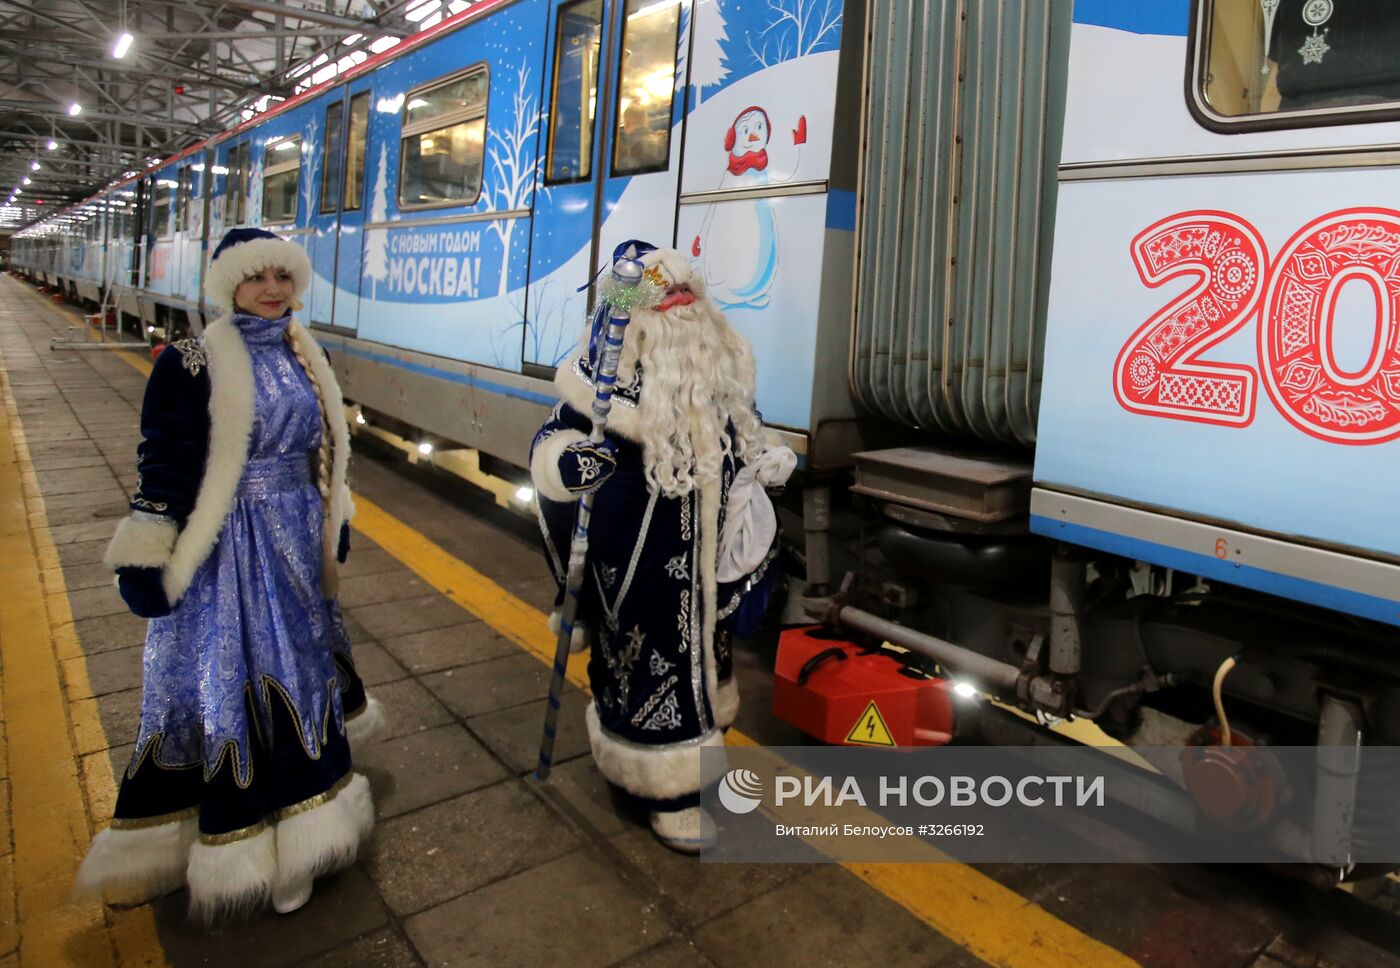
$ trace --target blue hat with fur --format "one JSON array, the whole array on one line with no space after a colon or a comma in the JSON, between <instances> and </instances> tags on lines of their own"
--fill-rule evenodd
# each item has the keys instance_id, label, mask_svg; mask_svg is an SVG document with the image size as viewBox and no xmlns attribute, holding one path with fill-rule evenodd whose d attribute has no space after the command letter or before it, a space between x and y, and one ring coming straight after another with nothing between
<instances>
[{"instance_id":1,"label":"blue hat with fur","mask_svg":"<svg viewBox=\"0 0 1400 968\"><path fill-rule=\"evenodd\" d=\"M303 294L310 282L312 269L309 258L301 245L260 228L238 227L227 232L215 250L206 276L205 293L207 301L222 308L234 309L234 292L243 281L269 267L282 267L292 275L295 295Z\"/></svg>"}]
</instances>

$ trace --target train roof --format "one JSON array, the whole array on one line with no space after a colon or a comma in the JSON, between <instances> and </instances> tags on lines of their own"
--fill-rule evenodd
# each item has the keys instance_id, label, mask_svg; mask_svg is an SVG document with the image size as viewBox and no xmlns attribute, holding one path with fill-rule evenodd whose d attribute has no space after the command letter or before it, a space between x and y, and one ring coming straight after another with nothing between
<instances>
[{"instance_id":1,"label":"train roof","mask_svg":"<svg viewBox=\"0 0 1400 968\"><path fill-rule=\"evenodd\" d=\"M231 138L305 102L309 101L335 87L373 70L498 8L506 6L516 0L479 0L469 8L447 18L432 27L405 38L389 49L371 56L361 63L275 105L232 128L201 140L177 153L128 177L110 183L88 197L57 210L16 233L17 237L58 217L74 211L99 199L115 190L143 179L151 174Z\"/></svg>"}]
</instances>

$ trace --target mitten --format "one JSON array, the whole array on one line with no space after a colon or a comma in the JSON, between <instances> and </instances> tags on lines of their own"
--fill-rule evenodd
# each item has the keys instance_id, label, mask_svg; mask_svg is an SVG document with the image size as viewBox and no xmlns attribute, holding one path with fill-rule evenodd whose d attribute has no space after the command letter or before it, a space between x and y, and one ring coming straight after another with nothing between
<instances>
[{"instance_id":1,"label":"mitten","mask_svg":"<svg viewBox=\"0 0 1400 968\"><path fill-rule=\"evenodd\" d=\"M163 569L154 567L122 567L117 569L117 587L120 595L132 613L141 618L157 618L169 615L172 610L164 589L162 579Z\"/></svg>"},{"instance_id":2,"label":"mitten","mask_svg":"<svg viewBox=\"0 0 1400 968\"><path fill-rule=\"evenodd\" d=\"M613 474L617 467L616 446L606 438L597 445L587 438L568 446L561 453L558 464L561 481L568 491L578 493L589 491L601 485Z\"/></svg>"},{"instance_id":3,"label":"mitten","mask_svg":"<svg viewBox=\"0 0 1400 968\"><path fill-rule=\"evenodd\" d=\"M342 522L338 542L336 557L338 563L343 564L346 562L350 549L350 531L348 522Z\"/></svg>"}]
</instances>

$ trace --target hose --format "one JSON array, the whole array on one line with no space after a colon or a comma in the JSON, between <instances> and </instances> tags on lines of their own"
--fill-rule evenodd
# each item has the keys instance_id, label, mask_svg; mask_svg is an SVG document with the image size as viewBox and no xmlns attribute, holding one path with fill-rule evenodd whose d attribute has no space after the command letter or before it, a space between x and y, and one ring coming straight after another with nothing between
<instances>
[{"instance_id":1,"label":"hose","mask_svg":"<svg viewBox=\"0 0 1400 968\"><path fill-rule=\"evenodd\" d=\"M1236 658L1232 656L1224 660L1218 669L1214 677L1212 691L1216 713L1221 727L1221 745L1232 746L1231 732L1223 704L1222 689L1224 680L1229 673L1236 665Z\"/></svg>"}]
</instances>

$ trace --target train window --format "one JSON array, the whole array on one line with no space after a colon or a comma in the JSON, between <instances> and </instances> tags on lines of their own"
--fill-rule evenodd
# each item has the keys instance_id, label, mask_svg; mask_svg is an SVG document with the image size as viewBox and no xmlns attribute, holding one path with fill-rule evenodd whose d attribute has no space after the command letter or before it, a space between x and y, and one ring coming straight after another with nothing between
<instances>
[{"instance_id":1,"label":"train window","mask_svg":"<svg viewBox=\"0 0 1400 968\"><path fill-rule=\"evenodd\" d=\"M603 5L602 0L579 0L559 7L555 41L555 58L546 170L546 182L553 183L584 180L591 176Z\"/></svg>"},{"instance_id":2,"label":"train window","mask_svg":"<svg viewBox=\"0 0 1400 968\"><path fill-rule=\"evenodd\" d=\"M398 196L400 208L409 208L474 203L480 195L484 151L486 107L489 78L484 65L476 65L451 80L407 93L400 149Z\"/></svg>"},{"instance_id":3,"label":"train window","mask_svg":"<svg viewBox=\"0 0 1400 968\"><path fill-rule=\"evenodd\" d=\"M322 178L319 209L322 214L335 213L340 186L341 170L343 156L341 140L343 119L343 102L338 100L326 109L326 138L323 144L321 164Z\"/></svg>"},{"instance_id":4,"label":"train window","mask_svg":"<svg viewBox=\"0 0 1400 968\"><path fill-rule=\"evenodd\" d=\"M358 210L362 207L365 183L365 165L370 93L366 91L353 96L350 103L343 210L348 211Z\"/></svg>"},{"instance_id":5,"label":"train window","mask_svg":"<svg viewBox=\"0 0 1400 968\"><path fill-rule=\"evenodd\" d=\"M668 164L680 4L676 3L657 3L653 0L628 0L622 40L622 56L612 166L613 176L666 170Z\"/></svg>"},{"instance_id":6,"label":"train window","mask_svg":"<svg viewBox=\"0 0 1400 968\"><path fill-rule=\"evenodd\" d=\"M1400 5L1388 0L1216 0L1200 4L1195 39L1195 110L1208 126L1246 127L1266 119L1274 126L1370 120L1379 109L1393 115L1400 110L1400 60L1393 54L1400 42Z\"/></svg>"},{"instance_id":7,"label":"train window","mask_svg":"<svg viewBox=\"0 0 1400 968\"><path fill-rule=\"evenodd\" d=\"M192 174L191 167L187 165L179 168L175 209L176 231L187 231L189 226L189 217L188 213L191 206L191 197Z\"/></svg>"},{"instance_id":8,"label":"train window","mask_svg":"<svg viewBox=\"0 0 1400 968\"><path fill-rule=\"evenodd\" d=\"M171 219L174 197L177 186L176 180L157 176L152 182L152 202L151 235L160 238L169 238L171 234Z\"/></svg>"},{"instance_id":9,"label":"train window","mask_svg":"<svg viewBox=\"0 0 1400 968\"><path fill-rule=\"evenodd\" d=\"M243 224L246 216L246 200L248 143L244 142L233 147L229 152L226 194L226 226L231 228Z\"/></svg>"},{"instance_id":10,"label":"train window","mask_svg":"<svg viewBox=\"0 0 1400 968\"><path fill-rule=\"evenodd\" d=\"M294 136L271 139L265 146L263 186L263 223L292 222L296 220L298 209L298 194L301 154L301 138Z\"/></svg>"}]
</instances>

